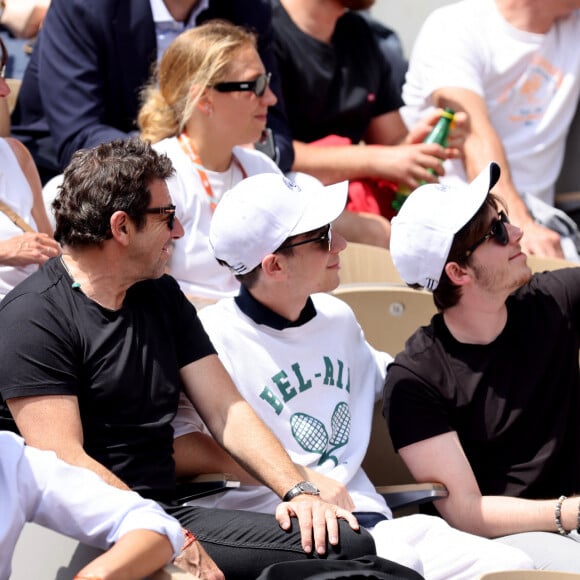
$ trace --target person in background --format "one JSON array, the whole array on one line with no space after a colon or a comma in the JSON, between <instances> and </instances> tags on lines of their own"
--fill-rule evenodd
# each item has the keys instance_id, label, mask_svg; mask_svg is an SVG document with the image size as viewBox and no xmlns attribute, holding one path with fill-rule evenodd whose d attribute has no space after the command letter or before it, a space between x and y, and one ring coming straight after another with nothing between
<instances>
[{"instance_id":1,"label":"person in background","mask_svg":"<svg viewBox=\"0 0 580 580\"><path fill-rule=\"evenodd\" d=\"M212 215L224 192L246 177L262 173L282 173L275 163L264 154L244 145L257 139L266 126L268 109L275 104L276 98L269 86L270 77L257 52L255 35L226 21L215 20L183 33L166 50L156 74L143 94L143 103L138 118L141 137L154 143L154 149L168 155L177 171L168 181L169 191L177 207L177 214L184 228L184 237L175 241L168 270L178 281L183 291L198 304L236 294L240 285L230 271L219 266L209 250L208 237ZM343 221L358 217L342 215L336 224L339 231Z\"/></svg>"},{"instance_id":2,"label":"person in background","mask_svg":"<svg viewBox=\"0 0 580 580\"><path fill-rule=\"evenodd\" d=\"M90 470L72 466L57 458L54 453L25 445L23 439L9 432L0 431L0 511L2 515L0 526L0 580L7 580L10 576L12 555L25 522L34 522L93 546L108 550L79 571L75 578L86 578L139 580L160 568L179 554L187 539L179 522L167 514L153 501L144 499L134 492L120 490L108 485Z\"/></svg>"},{"instance_id":3,"label":"person in background","mask_svg":"<svg viewBox=\"0 0 580 580\"><path fill-rule=\"evenodd\" d=\"M473 178L494 158L502 168L502 180L496 190L509 207L511 220L525 232L521 247L530 254L561 257L577 260L577 228L566 226L554 207L555 184L562 166L567 135L580 96L580 0L557 0L547 3L542 0L464 0L437 8L425 21L414 44L403 94L405 105L402 111L407 125L411 126L431 107L448 107L468 113L470 121L467 129L463 159L447 163L444 182L450 184L465 183Z\"/></svg>"},{"instance_id":4,"label":"person in background","mask_svg":"<svg viewBox=\"0 0 580 580\"><path fill-rule=\"evenodd\" d=\"M467 186L424 185L412 193L393 222L391 255L404 282L431 290L439 313L412 336L390 366L385 385L383 411L394 445L418 482L439 481L446 486L450 494L433 505L453 527L514 545L529 554L538 568L580 573L580 545L577 540L580 484L580 428L577 418L580 411L580 380L578 362L580 339L580 268L569 268L531 275L522 247L523 231L509 221L503 200L495 195L500 176L500 167L492 162Z\"/></svg>"},{"instance_id":5,"label":"person in background","mask_svg":"<svg viewBox=\"0 0 580 580\"><path fill-rule=\"evenodd\" d=\"M381 22L372 16L370 10L366 9L359 12L368 22L378 43L380 49L390 66L393 86L401 93L404 83L406 73L408 69L408 62L405 56L401 40L398 33Z\"/></svg>"},{"instance_id":6,"label":"person in background","mask_svg":"<svg viewBox=\"0 0 580 580\"><path fill-rule=\"evenodd\" d=\"M14 79L22 79L29 61L29 57L33 49L35 39L42 24L51 0L3 0L0 6L0 36L10 52L5 71L6 77ZM10 133L0 133L4 137Z\"/></svg>"},{"instance_id":7,"label":"person in background","mask_svg":"<svg viewBox=\"0 0 580 580\"><path fill-rule=\"evenodd\" d=\"M52 238L52 228L49 222L43 202L40 179L33 160L27 149L18 140L11 138L0 138L0 300L16 285L23 280L41 264L50 258L60 254L60 245ZM0 75L0 125L9 123L7 108L3 109L10 91L4 76ZM1 55L0 70L4 70L9 55L2 39L0 37L0 49Z\"/></svg>"},{"instance_id":8,"label":"person in background","mask_svg":"<svg viewBox=\"0 0 580 580\"><path fill-rule=\"evenodd\" d=\"M239 285L232 274L219 266L211 254L208 244L209 227L215 208L225 191L249 175L281 171L265 153L242 145L256 141L266 126L268 109L276 103L276 98L269 86L270 74L265 68L257 51L256 37L251 32L227 22L218 20L208 22L181 34L171 43L160 62L157 72L144 92L138 122L142 138L152 142L155 150L169 156L176 172L167 182L170 194L176 206L176 214L184 228L184 236L174 242L168 270L179 283L184 293L198 304L237 293Z\"/></svg>"},{"instance_id":9,"label":"person in background","mask_svg":"<svg viewBox=\"0 0 580 580\"><path fill-rule=\"evenodd\" d=\"M253 29L258 33L260 55L267 69L272 75L272 89L278 93L278 72L272 48L271 9L268 0L246 0L238 2L227 0L100 0L97 4L91 0L52 0L24 77L12 121L12 133L29 147L40 170L43 183L63 170L76 150L137 133L136 120L139 108L139 90L149 79L152 69L170 43L180 32L213 18L222 18ZM292 167L293 151L281 100L269 113L268 125L273 131L277 150L272 153L284 171Z\"/></svg>"},{"instance_id":10,"label":"person in background","mask_svg":"<svg viewBox=\"0 0 580 580\"><path fill-rule=\"evenodd\" d=\"M461 129L467 118L462 114L456 117L456 127L448 148L422 142L436 121L438 114L429 114L409 132L398 111L403 104L399 88L394 85L390 64L379 47L370 24L358 11L372 7L374 0L273 0L273 25L275 32L275 50L282 81L282 89L295 152L294 170L312 175L326 184L346 180L350 181L347 209L368 219L365 227L353 220L348 229L344 227L340 230L348 241L361 242L388 247L390 232L389 219L395 214L392 204L397 186L415 189L422 181L434 183L443 172L441 160L461 154L456 145L461 145Z\"/></svg>"}]
</instances>

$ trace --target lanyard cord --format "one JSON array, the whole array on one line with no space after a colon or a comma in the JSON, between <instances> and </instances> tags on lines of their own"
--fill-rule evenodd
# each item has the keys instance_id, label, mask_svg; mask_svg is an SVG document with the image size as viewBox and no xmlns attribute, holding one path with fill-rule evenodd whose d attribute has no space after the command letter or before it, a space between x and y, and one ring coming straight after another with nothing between
<instances>
[{"instance_id":1,"label":"lanyard cord","mask_svg":"<svg viewBox=\"0 0 580 580\"><path fill-rule=\"evenodd\" d=\"M193 142L184 130L178 137L178 141L184 152L189 158L197 171L203 186L208 197L209 197L211 209L214 210L220 199L214 193L205 169L202 164L201 160ZM241 163L236 156L232 154L232 161L240 170L244 179L247 177L247 173Z\"/></svg>"}]
</instances>

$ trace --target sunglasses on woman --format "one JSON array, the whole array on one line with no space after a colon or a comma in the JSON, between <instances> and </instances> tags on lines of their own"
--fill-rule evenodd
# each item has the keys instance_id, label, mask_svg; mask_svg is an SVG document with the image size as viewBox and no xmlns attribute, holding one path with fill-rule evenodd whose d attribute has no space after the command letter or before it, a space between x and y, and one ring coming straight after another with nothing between
<instances>
[{"instance_id":1,"label":"sunglasses on woman","mask_svg":"<svg viewBox=\"0 0 580 580\"><path fill-rule=\"evenodd\" d=\"M223 82L215 84L213 88L219 92L251 91L258 97L262 97L270 83L271 73L259 75L254 81L228 82Z\"/></svg>"},{"instance_id":2,"label":"sunglasses on woman","mask_svg":"<svg viewBox=\"0 0 580 580\"><path fill-rule=\"evenodd\" d=\"M490 239L495 239L497 243L504 246L509 243L509 235L505 224L510 224L508 216L503 210L498 213L498 218L493 220L490 230L479 240L467 249L465 253L466 258L472 255L475 250L483 243Z\"/></svg>"}]
</instances>

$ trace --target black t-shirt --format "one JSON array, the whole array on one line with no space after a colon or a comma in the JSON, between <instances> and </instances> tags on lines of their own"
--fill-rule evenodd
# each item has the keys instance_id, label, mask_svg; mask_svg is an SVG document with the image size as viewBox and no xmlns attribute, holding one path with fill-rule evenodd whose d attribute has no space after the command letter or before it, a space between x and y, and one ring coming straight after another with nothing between
<instances>
[{"instance_id":1,"label":"black t-shirt","mask_svg":"<svg viewBox=\"0 0 580 580\"><path fill-rule=\"evenodd\" d=\"M492 343L485 345L464 344L453 339L439 313L432 320L431 325L418 330L408 341L404 350L389 368L385 388L384 409L395 449L447 432L456 431L484 495L506 495L533 498L551 498L580 492L580 390L578 357L580 321L580 268L535 275L531 282L514 293L507 301L508 317L505 328Z\"/></svg>"},{"instance_id":2,"label":"black t-shirt","mask_svg":"<svg viewBox=\"0 0 580 580\"><path fill-rule=\"evenodd\" d=\"M121 309L115 312L103 308L86 297L80 290L72 288L59 260L53 258L14 290L0 303L0 394L4 400L16 397L42 395L75 395L78 399L83 427L85 451L137 491L170 490L174 485L174 465L172 457L173 430L171 424L177 409L180 386L180 368L215 351L197 316L195 309L182 293L174 279L168 276L138 283L129 289Z\"/></svg>"},{"instance_id":3,"label":"black t-shirt","mask_svg":"<svg viewBox=\"0 0 580 580\"><path fill-rule=\"evenodd\" d=\"M278 0L273 0L273 25L275 32L275 49L282 82L282 91L285 101L287 115L293 138L300 141L311 142L332 134L350 138L356 144L363 138L371 120L375 117L400 108L403 104L399 89L394 87L390 67L380 49L368 22L356 12L348 11L338 20L330 44L324 43L302 32L293 22Z\"/></svg>"}]
</instances>

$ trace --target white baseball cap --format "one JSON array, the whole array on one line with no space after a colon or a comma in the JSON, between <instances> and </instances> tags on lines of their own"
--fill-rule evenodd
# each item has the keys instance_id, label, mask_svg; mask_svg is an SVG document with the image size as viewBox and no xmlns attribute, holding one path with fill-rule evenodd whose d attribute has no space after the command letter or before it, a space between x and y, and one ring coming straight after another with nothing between
<instances>
[{"instance_id":1,"label":"white baseball cap","mask_svg":"<svg viewBox=\"0 0 580 580\"><path fill-rule=\"evenodd\" d=\"M390 249L393 261L400 275L406 283L412 285L417 284L431 291L436 289L448 257L455 235L477 212L483 204L488 194L500 178L500 166L492 162L469 184L454 186L447 186L439 184L428 184L421 186L411 193L392 222L391 228Z\"/></svg>"},{"instance_id":2,"label":"white baseball cap","mask_svg":"<svg viewBox=\"0 0 580 580\"><path fill-rule=\"evenodd\" d=\"M209 242L216 259L224 261L235 274L245 274L257 267L265 256L277 250L288 237L315 230L335 220L345 208L349 182L345 181L329 186L324 186L316 179L305 180L300 186L283 175L275 173L265 173L246 178L225 193L216 208L210 225Z\"/></svg>"}]
</instances>

